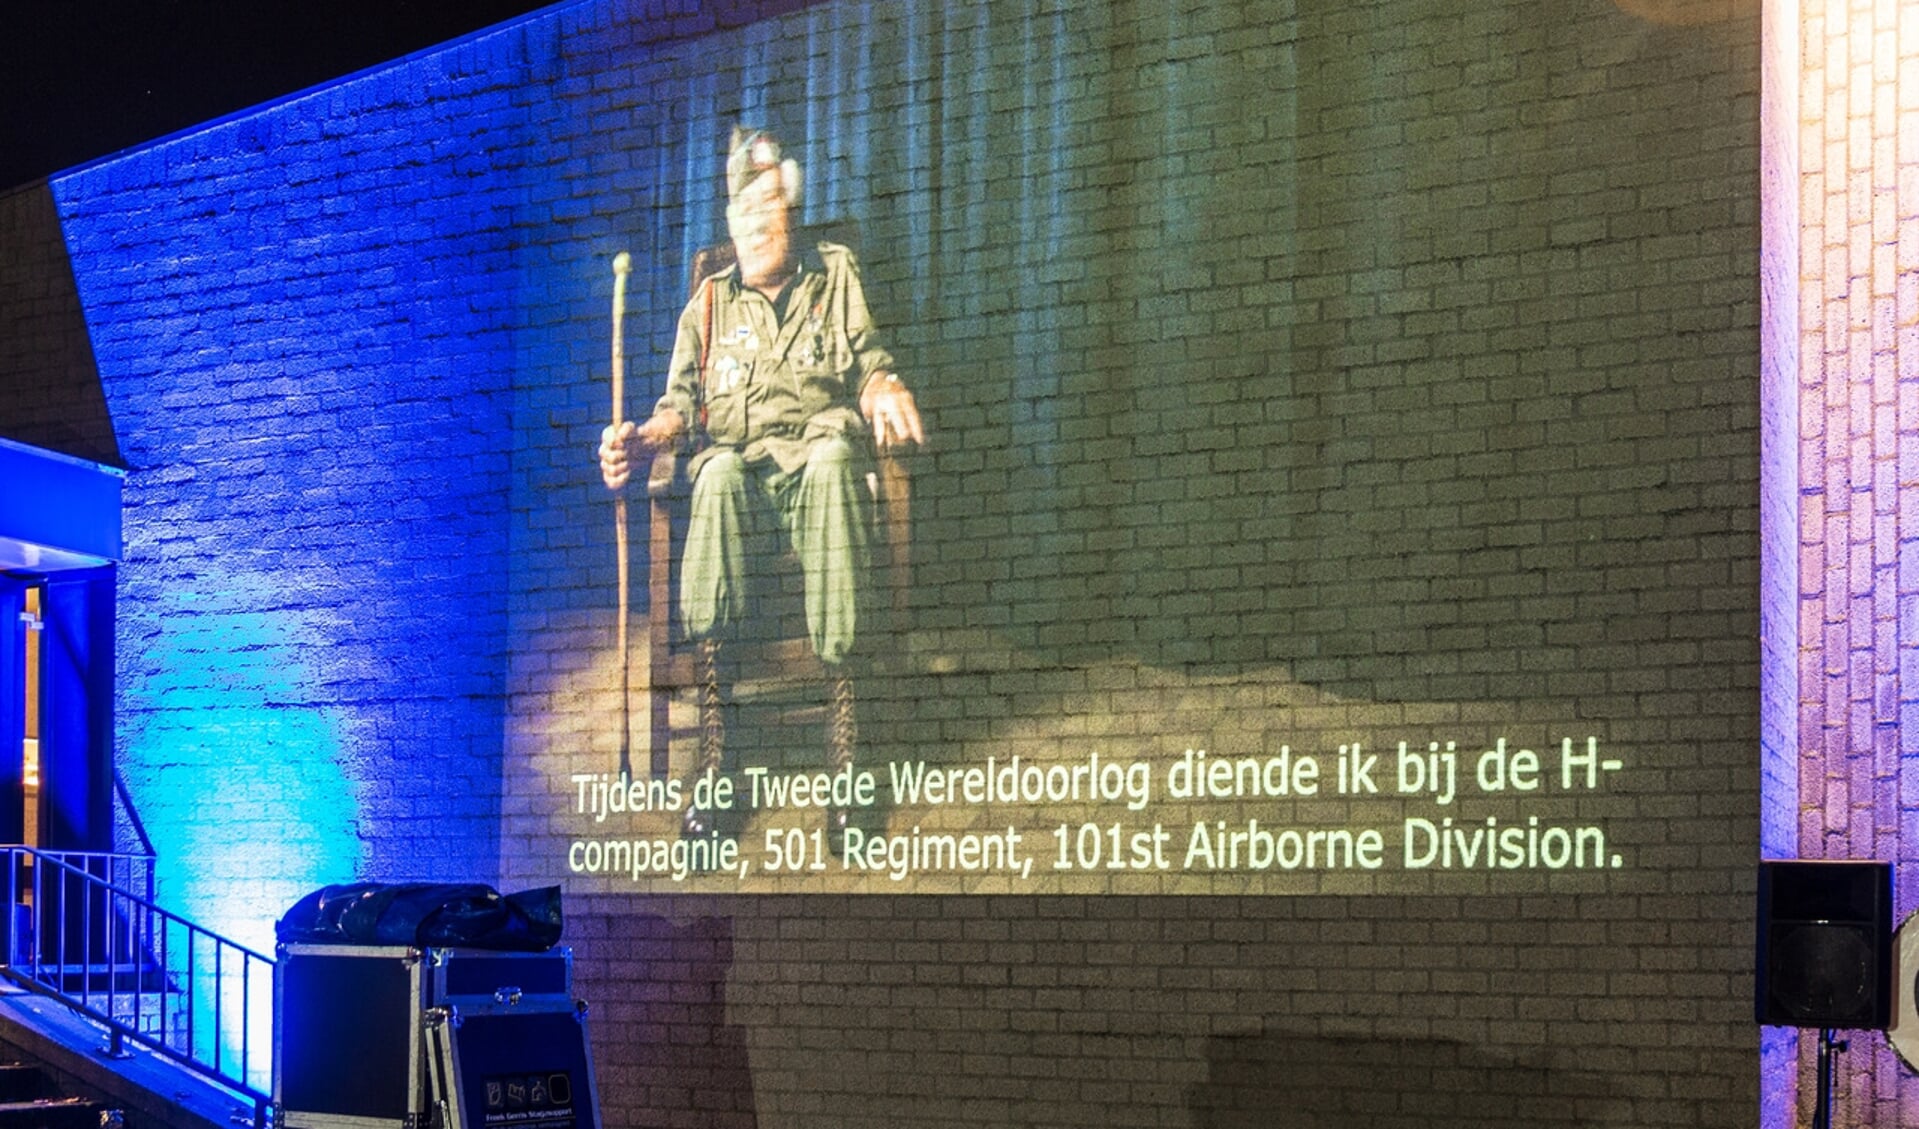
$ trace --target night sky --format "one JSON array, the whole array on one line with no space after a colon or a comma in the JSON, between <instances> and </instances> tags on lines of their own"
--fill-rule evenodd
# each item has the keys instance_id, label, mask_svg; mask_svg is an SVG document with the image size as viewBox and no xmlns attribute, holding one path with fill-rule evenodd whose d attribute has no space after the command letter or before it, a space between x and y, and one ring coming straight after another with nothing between
<instances>
[{"instance_id":1,"label":"night sky","mask_svg":"<svg viewBox=\"0 0 1919 1129\"><path fill-rule=\"evenodd\" d=\"M0 34L0 191L425 48L548 5L549 0L22 0L7 5Z\"/></svg>"}]
</instances>

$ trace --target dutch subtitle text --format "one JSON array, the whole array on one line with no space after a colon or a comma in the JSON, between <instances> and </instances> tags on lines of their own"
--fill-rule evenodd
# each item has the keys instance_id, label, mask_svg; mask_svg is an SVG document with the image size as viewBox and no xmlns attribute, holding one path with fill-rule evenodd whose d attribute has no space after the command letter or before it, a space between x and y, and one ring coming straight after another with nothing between
<instances>
[{"instance_id":1,"label":"dutch subtitle text","mask_svg":"<svg viewBox=\"0 0 1919 1129\"><path fill-rule=\"evenodd\" d=\"M1011 889L1067 876L1120 875L1618 870L1628 866L1618 829L1563 801L1605 795L1630 774L1623 759L1587 735L1532 745L1503 737L1467 747L1456 741L1399 742L1380 750L1354 740L1317 753L1286 747L1255 755L1215 754L1199 748L1153 758L1089 754L1080 760L1041 760L1015 753L958 765L903 758L868 768L789 772L754 766L684 781L581 772L567 779L578 833L567 845L567 872L635 883L771 880L830 875L891 888L925 875L998 878ZM659 812L677 817L691 807L710 816L697 834L674 827L637 836L619 832ZM1328 823L1323 813L1337 800L1361 801L1370 818ZM1297 817L1306 807L1316 811L1317 823Z\"/></svg>"}]
</instances>

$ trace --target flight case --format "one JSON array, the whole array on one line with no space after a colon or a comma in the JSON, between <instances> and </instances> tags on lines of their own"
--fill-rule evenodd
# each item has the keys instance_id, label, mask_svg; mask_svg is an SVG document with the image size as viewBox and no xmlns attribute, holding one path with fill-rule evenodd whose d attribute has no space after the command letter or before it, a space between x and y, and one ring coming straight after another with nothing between
<instances>
[{"instance_id":1,"label":"flight case","mask_svg":"<svg viewBox=\"0 0 1919 1129\"><path fill-rule=\"evenodd\" d=\"M571 996L571 952L563 947L540 953L369 945L282 944L275 979L274 1100L283 1129L518 1129L597 1129L597 1103L585 1033L585 1007Z\"/></svg>"},{"instance_id":2,"label":"flight case","mask_svg":"<svg viewBox=\"0 0 1919 1129\"><path fill-rule=\"evenodd\" d=\"M404 946L284 944L279 947L275 973L274 1101L280 1127L293 1129L417 1129L429 1107L425 1088L422 1014L426 1004L423 951Z\"/></svg>"},{"instance_id":3,"label":"flight case","mask_svg":"<svg viewBox=\"0 0 1919 1129\"><path fill-rule=\"evenodd\" d=\"M433 1006L426 1012L430 1084L445 1129L597 1129L597 1097L585 1027L586 1007L571 994L570 960L537 965L516 954L491 953L441 963L433 969Z\"/></svg>"}]
</instances>

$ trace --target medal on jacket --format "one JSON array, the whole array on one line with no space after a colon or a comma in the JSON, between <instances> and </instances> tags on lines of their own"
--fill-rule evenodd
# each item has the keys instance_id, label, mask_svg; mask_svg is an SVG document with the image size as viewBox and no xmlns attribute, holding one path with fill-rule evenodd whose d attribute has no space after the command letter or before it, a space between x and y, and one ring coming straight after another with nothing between
<instances>
[{"instance_id":1,"label":"medal on jacket","mask_svg":"<svg viewBox=\"0 0 1919 1129\"><path fill-rule=\"evenodd\" d=\"M823 364L826 358L824 342L824 321L823 306L816 304L812 308L806 327L811 337L810 355L807 359L808 363L815 366Z\"/></svg>"}]
</instances>

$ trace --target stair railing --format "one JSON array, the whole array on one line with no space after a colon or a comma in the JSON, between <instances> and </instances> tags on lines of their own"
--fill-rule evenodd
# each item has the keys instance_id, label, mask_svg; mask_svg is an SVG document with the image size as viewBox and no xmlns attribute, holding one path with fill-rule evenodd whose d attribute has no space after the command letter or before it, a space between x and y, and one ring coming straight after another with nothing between
<instances>
[{"instance_id":1,"label":"stair railing","mask_svg":"<svg viewBox=\"0 0 1919 1129\"><path fill-rule=\"evenodd\" d=\"M110 1054L121 1053L128 1040L178 1063L253 1102L256 1126L265 1126L271 1101L273 959L157 906L152 899L152 857L101 852L52 852L24 846L0 846L6 857L7 905L14 908L5 925L0 977L61 1002L107 1028Z\"/></svg>"}]
</instances>

